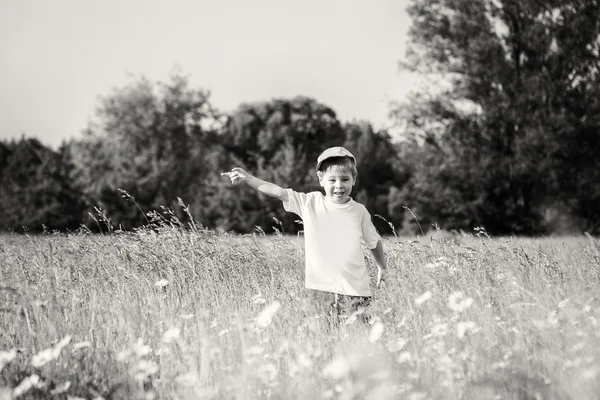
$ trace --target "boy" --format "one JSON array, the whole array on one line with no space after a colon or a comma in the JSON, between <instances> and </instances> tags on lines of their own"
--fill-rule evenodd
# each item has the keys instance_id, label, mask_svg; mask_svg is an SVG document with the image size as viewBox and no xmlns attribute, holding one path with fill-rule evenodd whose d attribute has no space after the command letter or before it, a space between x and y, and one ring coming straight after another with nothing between
<instances>
[{"instance_id":1,"label":"boy","mask_svg":"<svg viewBox=\"0 0 600 400\"><path fill-rule=\"evenodd\" d=\"M220 174L229 176L233 185L244 183L264 194L280 199L286 211L295 213L303 220L305 243L305 285L313 299L334 306L338 315L369 307L372 294L369 284L369 276L364 260L361 244L361 239L371 251L378 265L377 286L386 278L386 263L381 239L372 222L370 214L363 205L354 201L350 196L357 177L356 159L347 149L340 147L333 147L326 150L318 157L316 168L319 182L324 191L324 195L320 192L300 193L257 178L240 168L233 168L231 172Z\"/></svg>"}]
</instances>

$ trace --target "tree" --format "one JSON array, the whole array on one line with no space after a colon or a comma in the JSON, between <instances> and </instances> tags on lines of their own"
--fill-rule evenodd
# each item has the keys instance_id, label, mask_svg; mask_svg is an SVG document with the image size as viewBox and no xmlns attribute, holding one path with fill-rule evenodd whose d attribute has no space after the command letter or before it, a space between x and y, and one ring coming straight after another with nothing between
<instances>
[{"instance_id":1,"label":"tree","mask_svg":"<svg viewBox=\"0 0 600 400\"><path fill-rule=\"evenodd\" d=\"M478 0L413 0L408 11L414 21L409 33L411 41L403 68L443 80L436 93L419 92L395 112L397 117L405 121L408 133L421 143L423 155L402 195L414 208L422 210L428 220L453 228L469 229L481 224L494 233L527 233L544 232L553 227L545 217L549 208L561 203L577 218L584 220L590 229L598 230L598 214L590 204L599 199L594 181L598 178L599 161L583 163L582 158L599 149L598 135L600 124L598 120L600 3L596 1ZM575 145L582 141L588 144L587 150Z\"/></svg>"},{"instance_id":2,"label":"tree","mask_svg":"<svg viewBox=\"0 0 600 400\"><path fill-rule=\"evenodd\" d=\"M96 205L102 207L116 225L123 224L124 229L147 224L146 213L153 210L162 211L161 206L173 209L182 221L187 217L178 205L178 197L188 202L193 200L203 188L207 174L212 173L212 166L207 163L218 141L212 124L218 122L219 115L210 104L208 91L189 89L187 78L174 74L168 83L154 84L144 78L122 88L118 88L109 96L102 99L97 111L97 122L89 126L82 140L71 143L70 152L77 168L72 177L86 189L86 193ZM121 200L118 189L127 192ZM132 197L143 212L131 203Z\"/></svg>"},{"instance_id":3,"label":"tree","mask_svg":"<svg viewBox=\"0 0 600 400\"><path fill-rule=\"evenodd\" d=\"M32 231L41 231L45 225L46 229L55 230L74 229L78 227L82 219L84 204L81 193L70 181L68 177L70 166L63 146L56 152L40 143L37 139L27 139L23 137L18 143L14 141L8 144L0 143L0 150L3 154L0 164L4 164L0 181L0 230L14 229L18 230L23 227Z\"/></svg>"}]
</instances>

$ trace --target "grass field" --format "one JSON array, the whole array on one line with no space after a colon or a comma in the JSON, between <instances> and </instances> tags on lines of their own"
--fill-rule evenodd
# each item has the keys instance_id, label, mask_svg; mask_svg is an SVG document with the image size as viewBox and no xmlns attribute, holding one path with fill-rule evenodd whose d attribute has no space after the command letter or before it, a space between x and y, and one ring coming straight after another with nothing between
<instances>
[{"instance_id":1,"label":"grass field","mask_svg":"<svg viewBox=\"0 0 600 400\"><path fill-rule=\"evenodd\" d=\"M436 233L426 238L386 238L385 243L390 275L384 288L374 289L375 300L369 325L353 318L332 325L326 318L307 314L303 283L303 253L301 241L294 237L251 235L243 236L166 227L157 232L147 229L131 234L89 235L0 236L0 399L21 398L152 399L600 399L600 242L590 237L531 239L488 238L485 234L446 239ZM370 254L367 261L375 273Z\"/></svg>"}]
</instances>

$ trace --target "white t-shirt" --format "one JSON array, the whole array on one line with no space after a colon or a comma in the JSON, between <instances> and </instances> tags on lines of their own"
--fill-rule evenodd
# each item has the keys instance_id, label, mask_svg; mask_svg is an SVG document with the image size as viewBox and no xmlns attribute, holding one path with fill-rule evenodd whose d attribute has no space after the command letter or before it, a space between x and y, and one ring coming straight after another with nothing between
<instances>
[{"instance_id":1,"label":"white t-shirt","mask_svg":"<svg viewBox=\"0 0 600 400\"><path fill-rule=\"evenodd\" d=\"M380 238L371 220L371 216L365 207L352 199L344 204L335 204L327 201L321 192L314 192L306 193L296 192L291 189L285 189L288 195L288 202L282 202L285 210L296 214L303 219L305 243L306 276L305 281L306 288L331 292L341 294L359 296L372 296L369 281L369 275L365 264L361 239L369 250L375 248Z\"/></svg>"}]
</instances>

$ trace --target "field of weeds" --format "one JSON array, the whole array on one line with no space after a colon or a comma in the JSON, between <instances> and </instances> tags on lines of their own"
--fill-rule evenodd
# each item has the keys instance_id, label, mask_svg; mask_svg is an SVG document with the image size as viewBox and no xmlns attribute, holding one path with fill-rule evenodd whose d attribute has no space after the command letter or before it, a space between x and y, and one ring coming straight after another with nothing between
<instances>
[{"instance_id":1,"label":"field of weeds","mask_svg":"<svg viewBox=\"0 0 600 400\"><path fill-rule=\"evenodd\" d=\"M116 399L596 399L600 393L600 243L587 236L549 239L493 239L484 234L458 237L388 238L385 243L390 275L384 288L374 289L375 299L368 324L353 316L333 323L325 317L308 313L303 286L303 248L298 237L218 234L210 231L164 227L159 230L146 229L133 233L24 236L0 235L0 398ZM374 275L374 261L365 253Z\"/></svg>"}]
</instances>

